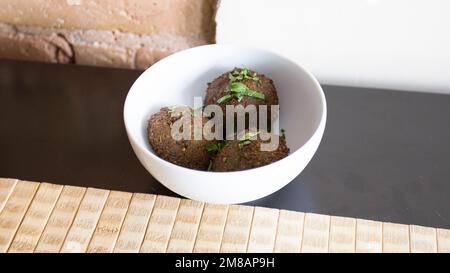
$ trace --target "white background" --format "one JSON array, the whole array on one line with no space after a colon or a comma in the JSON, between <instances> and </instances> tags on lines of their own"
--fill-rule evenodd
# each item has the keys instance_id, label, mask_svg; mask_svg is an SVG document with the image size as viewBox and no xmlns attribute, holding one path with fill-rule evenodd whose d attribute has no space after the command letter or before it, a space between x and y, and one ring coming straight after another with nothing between
<instances>
[{"instance_id":1,"label":"white background","mask_svg":"<svg viewBox=\"0 0 450 273\"><path fill-rule=\"evenodd\" d=\"M235 43L267 48L288 56L305 66L324 84L330 84L449 93L450 95L450 1L442 0L268 0L221 0L217 14L217 43Z\"/></svg>"}]
</instances>

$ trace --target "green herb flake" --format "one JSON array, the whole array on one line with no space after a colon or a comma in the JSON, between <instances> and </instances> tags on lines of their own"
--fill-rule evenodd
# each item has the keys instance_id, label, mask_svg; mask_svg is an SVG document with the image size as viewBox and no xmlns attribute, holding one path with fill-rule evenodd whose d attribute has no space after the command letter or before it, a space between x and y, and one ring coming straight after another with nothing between
<instances>
[{"instance_id":1,"label":"green herb flake","mask_svg":"<svg viewBox=\"0 0 450 273\"><path fill-rule=\"evenodd\" d=\"M220 104L225 103L231 100L233 96L231 95L226 95L222 97L217 100L217 103Z\"/></svg>"},{"instance_id":2,"label":"green herb flake","mask_svg":"<svg viewBox=\"0 0 450 273\"><path fill-rule=\"evenodd\" d=\"M218 152L224 145L225 147L226 142L227 141L223 140L217 143L209 143L205 145L205 149L209 152Z\"/></svg>"},{"instance_id":3,"label":"green herb flake","mask_svg":"<svg viewBox=\"0 0 450 273\"><path fill-rule=\"evenodd\" d=\"M256 132L246 132L240 140L241 141L245 141L249 140L254 137L255 137L261 133L258 131Z\"/></svg>"},{"instance_id":4,"label":"green herb flake","mask_svg":"<svg viewBox=\"0 0 450 273\"><path fill-rule=\"evenodd\" d=\"M208 143L210 144L206 144L205 147L208 152L215 152L219 150L220 148L218 144L214 143Z\"/></svg>"},{"instance_id":5,"label":"green herb flake","mask_svg":"<svg viewBox=\"0 0 450 273\"><path fill-rule=\"evenodd\" d=\"M213 162L214 161L210 160L209 163L207 170L207 171L211 171L212 166Z\"/></svg>"},{"instance_id":6,"label":"green herb flake","mask_svg":"<svg viewBox=\"0 0 450 273\"><path fill-rule=\"evenodd\" d=\"M286 139L286 134L285 129L281 129L281 135L282 133L281 137L284 139Z\"/></svg>"},{"instance_id":7,"label":"green herb flake","mask_svg":"<svg viewBox=\"0 0 450 273\"><path fill-rule=\"evenodd\" d=\"M224 92L227 93L232 93L232 95L228 94L222 97L217 100L217 103L222 104L220 103L225 103L229 101L234 97L239 103L243 98L244 96L253 97L255 98L264 100L265 99L265 95L263 93L250 89L244 84L239 82L235 82L227 86L227 87Z\"/></svg>"},{"instance_id":8,"label":"green herb flake","mask_svg":"<svg viewBox=\"0 0 450 273\"><path fill-rule=\"evenodd\" d=\"M264 100L265 99L265 95L262 93L254 90L248 89L242 94L245 96L253 97Z\"/></svg>"},{"instance_id":9,"label":"green herb flake","mask_svg":"<svg viewBox=\"0 0 450 273\"><path fill-rule=\"evenodd\" d=\"M247 89L248 91L248 87L244 84L239 82L235 82L235 83L230 84L230 91L234 93L239 93L246 92Z\"/></svg>"},{"instance_id":10,"label":"green herb flake","mask_svg":"<svg viewBox=\"0 0 450 273\"><path fill-rule=\"evenodd\" d=\"M243 148L242 147L247 145L251 143L251 140L252 138L257 136L260 132L259 131L257 132L246 132L243 136L239 141L239 148Z\"/></svg>"},{"instance_id":11,"label":"green herb flake","mask_svg":"<svg viewBox=\"0 0 450 273\"><path fill-rule=\"evenodd\" d=\"M218 142L220 143L212 143L206 144L206 146L205 147L208 152L218 152L222 147L222 143Z\"/></svg>"},{"instance_id":12,"label":"green herb flake","mask_svg":"<svg viewBox=\"0 0 450 273\"><path fill-rule=\"evenodd\" d=\"M255 90L249 89L244 83L238 82L244 79L249 79L254 81L260 84L260 80L257 76L256 72L250 75L249 69L245 68L234 68L232 72L228 74L229 83L223 92L228 93L232 93L232 95L226 95L218 99L217 102L219 104L225 103L229 101L234 97L238 102L241 102L244 96L252 97L264 100L265 96L264 94Z\"/></svg>"},{"instance_id":13,"label":"green herb flake","mask_svg":"<svg viewBox=\"0 0 450 273\"><path fill-rule=\"evenodd\" d=\"M237 145L239 145L239 149L240 147L241 149L245 146L251 143L251 141L249 140L244 140L246 141L242 141Z\"/></svg>"},{"instance_id":14,"label":"green herb flake","mask_svg":"<svg viewBox=\"0 0 450 273\"><path fill-rule=\"evenodd\" d=\"M257 74L258 73L254 72L250 76L249 69L245 68L234 68L232 72L230 74L229 72L229 77L230 83L245 79L248 79L259 82L259 78L257 76L256 78Z\"/></svg>"}]
</instances>

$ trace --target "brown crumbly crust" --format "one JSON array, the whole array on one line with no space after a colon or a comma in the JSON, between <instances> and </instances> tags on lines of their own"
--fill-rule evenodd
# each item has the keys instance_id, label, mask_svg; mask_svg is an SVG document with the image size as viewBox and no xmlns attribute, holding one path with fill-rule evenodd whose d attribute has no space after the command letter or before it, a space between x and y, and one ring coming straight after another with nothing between
<instances>
[{"instance_id":1,"label":"brown crumbly crust","mask_svg":"<svg viewBox=\"0 0 450 273\"><path fill-rule=\"evenodd\" d=\"M211 153L208 152L205 147L209 143L213 143L217 141L199 140L180 140L178 141L172 138L170 125L177 119L172 117L171 116L171 112L167 107L160 109L160 112L153 114L149 120L148 125L148 140L155 153L160 157L174 164L185 167L198 170L207 170L211 159ZM203 125L209 120L205 117L202 117L202 123ZM193 135L193 129L191 131Z\"/></svg>"},{"instance_id":2,"label":"brown crumbly crust","mask_svg":"<svg viewBox=\"0 0 450 273\"><path fill-rule=\"evenodd\" d=\"M261 143L267 142L260 139L253 140L247 145L239 146L240 140L235 140L227 141L227 144L219 151L214 159L211 170L218 172L236 171L249 169L270 164L283 158L289 154L289 149L286 145L285 139L276 135L272 135L279 138L279 144L277 149L273 151L261 151Z\"/></svg>"}]
</instances>

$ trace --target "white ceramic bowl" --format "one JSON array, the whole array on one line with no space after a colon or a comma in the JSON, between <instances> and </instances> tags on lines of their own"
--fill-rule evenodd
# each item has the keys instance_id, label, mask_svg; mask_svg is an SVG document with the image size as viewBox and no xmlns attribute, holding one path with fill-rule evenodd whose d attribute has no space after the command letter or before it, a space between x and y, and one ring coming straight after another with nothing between
<instances>
[{"instance_id":1,"label":"white ceramic bowl","mask_svg":"<svg viewBox=\"0 0 450 273\"><path fill-rule=\"evenodd\" d=\"M131 88L124 104L124 118L126 130L131 144L138 158L143 165L155 178L172 191L189 198L212 203L241 203L261 198L278 190L290 182L305 168L318 148L324 131L326 120L326 101L322 89L313 75L296 63L284 57L266 50L230 45L206 45L179 52L163 59L146 70L136 81ZM246 67L264 74L272 79L278 92L280 108L280 127L286 130L287 143L291 151L290 155L272 164L248 170L232 172L210 172L194 170L175 165L158 157L148 144L146 126L150 115L158 111L161 107L179 104L193 106L193 96L205 96L206 85L219 75L235 67Z\"/></svg>"}]
</instances>

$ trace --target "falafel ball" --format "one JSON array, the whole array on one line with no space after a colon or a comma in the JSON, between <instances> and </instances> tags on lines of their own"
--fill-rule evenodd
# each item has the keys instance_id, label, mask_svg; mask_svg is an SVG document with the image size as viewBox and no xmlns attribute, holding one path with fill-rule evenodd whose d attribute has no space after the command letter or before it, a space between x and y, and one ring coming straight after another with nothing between
<instances>
[{"instance_id":1,"label":"falafel ball","mask_svg":"<svg viewBox=\"0 0 450 273\"><path fill-rule=\"evenodd\" d=\"M234 140L228 140L222 149L219 150L213 161L211 169L212 171L221 172L245 170L270 164L283 158L289 154L289 149L286 144L285 138L278 135L265 132L257 132L257 139L249 141L248 132L243 136L245 137L238 140L235 135ZM268 144L270 143L269 137L274 137L278 138L278 146L273 146L271 151L261 151L261 144L265 143ZM275 145L272 142L270 145Z\"/></svg>"},{"instance_id":2,"label":"falafel ball","mask_svg":"<svg viewBox=\"0 0 450 273\"><path fill-rule=\"evenodd\" d=\"M202 140L195 140L194 137L194 111L190 108L185 106L169 107L162 108L159 112L152 115L148 122L148 140L155 153L160 157L174 164L185 167L198 170L206 170L210 164L212 154L206 150L205 146L209 144L217 142L216 140L209 141L202 137ZM180 119L184 119L187 118L191 118L191 140L177 140L172 137L171 130L174 122ZM208 120L206 117L202 116L202 127ZM186 111L190 114L184 115Z\"/></svg>"},{"instance_id":3,"label":"falafel ball","mask_svg":"<svg viewBox=\"0 0 450 273\"><path fill-rule=\"evenodd\" d=\"M259 105L268 105L267 119L269 125L271 120L271 105L278 105L278 98L276 89L272 80L264 75L245 68L236 68L233 70L225 73L221 75L208 84L204 104L205 106L212 105L219 105L222 109L224 116L224 127L225 129L226 105L241 105L245 107L248 105L255 105L258 112L258 121L259 119ZM255 91L260 94L242 93L230 91L230 87L232 83L238 83L238 87L244 87L251 91ZM248 114L246 117L246 129L250 128L248 127Z\"/></svg>"}]
</instances>

